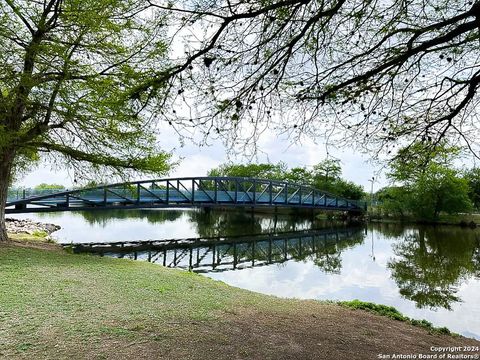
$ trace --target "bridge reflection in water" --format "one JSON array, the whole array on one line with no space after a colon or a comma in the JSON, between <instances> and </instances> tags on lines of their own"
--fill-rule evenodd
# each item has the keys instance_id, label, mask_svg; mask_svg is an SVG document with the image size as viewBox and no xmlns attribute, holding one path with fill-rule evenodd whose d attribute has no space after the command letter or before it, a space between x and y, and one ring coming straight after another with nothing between
<instances>
[{"instance_id":1,"label":"bridge reflection in water","mask_svg":"<svg viewBox=\"0 0 480 360\"><path fill-rule=\"evenodd\" d=\"M188 269L197 272L218 272L277 264L292 260L297 260L313 259L315 264L327 272L338 273L341 268L341 255L342 250L363 242L365 234L363 227L328 229L254 235L250 236L182 239L142 241L133 242L72 244L74 252L88 252L95 253L105 256L143 260L169 267Z\"/></svg>"}]
</instances>

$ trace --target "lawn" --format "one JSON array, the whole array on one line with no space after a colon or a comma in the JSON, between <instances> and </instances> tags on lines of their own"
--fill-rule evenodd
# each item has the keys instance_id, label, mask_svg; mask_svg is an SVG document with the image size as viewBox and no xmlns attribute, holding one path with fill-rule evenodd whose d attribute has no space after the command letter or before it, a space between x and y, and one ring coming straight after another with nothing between
<instances>
[{"instance_id":1,"label":"lawn","mask_svg":"<svg viewBox=\"0 0 480 360\"><path fill-rule=\"evenodd\" d=\"M445 335L431 334L424 329L361 310L353 310L335 304L312 301L289 300L258 294L235 288L189 272L165 268L151 263L67 253L53 245L37 248L21 246L17 243L0 245L0 358L50 359L157 358L163 359L232 358L273 358L319 358L319 347L341 359L345 355L368 359L379 351L387 351L397 343L397 349L417 351L435 344L480 344L473 340Z\"/></svg>"}]
</instances>

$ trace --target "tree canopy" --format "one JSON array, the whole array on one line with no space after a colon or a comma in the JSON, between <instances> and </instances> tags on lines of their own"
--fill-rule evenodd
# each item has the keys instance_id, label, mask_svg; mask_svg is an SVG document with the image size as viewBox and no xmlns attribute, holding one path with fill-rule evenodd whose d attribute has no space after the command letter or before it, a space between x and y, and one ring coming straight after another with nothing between
<instances>
[{"instance_id":1,"label":"tree canopy","mask_svg":"<svg viewBox=\"0 0 480 360\"><path fill-rule=\"evenodd\" d=\"M270 164L266 163L258 164L221 164L218 168L212 169L208 172L208 176L220 176L243 177L247 177L276 180L274 179L282 179L283 175L287 169L286 164L279 162L281 163L275 164Z\"/></svg>"},{"instance_id":2,"label":"tree canopy","mask_svg":"<svg viewBox=\"0 0 480 360\"><path fill-rule=\"evenodd\" d=\"M474 168L469 170L465 172L464 177L468 184L469 188L469 195L472 202L475 208L476 209L480 209L480 168L476 167Z\"/></svg>"},{"instance_id":3,"label":"tree canopy","mask_svg":"<svg viewBox=\"0 0 480 360\"><path fill-rule=\"evenodd\" d=\"M36 160L53 157L57 166L62 163L77 169L76 176L90 172L101 178L105 167L115 174L124 174L130 170L163 173L169 168L169 155L158 147L156 136L158 126L154 116L159 113L153 99L147 106L141 97L132 97L131 92L153 74L160 72L166 65L166 48L163 16L159 10L148 9L141 2L126 0L50 0L46 1L2 0L0 4L0 63L2 67L0 84L0 241L6 237L3 219L7 186L13 175ZM157 93L162 93L162 84L156 84Z\"/></svg>"},{"instance_id":4,"label":"tree canopy","mask_svg":"<svg viewBox=\"0 0 480 360\"><path fill-rule=\"evenodd\" d=\"M248 143L253 144L267 127L297 139L306 134L314 137L324 136L329 143L357 145L375 152L395 153L398 148L421 140L433 147L444 138L461 140L475 152L479 124L477 116L480 69L478 54L480 2L424 0L350 1L341 0L219 1L151 0L151 7L168 10L174 24L178 24L177 41L184 44L184 52L179 53L169 70L145 82L138 90L147 93L154 92L156 84L167 79L173 96L167 103L173 111L196 103L193 111L172 113L172 124L178 128L191 123L208 125L203 129L205 135L219 134L231 145Z\"/></svg>"},{"instance_id":5,"label":"tree canopy","mask_svg":"<svg viewBox=\"0 0 480 360\"><path fill-rule=\"evenodd\" d=\"M246 177L260 178L274 180L280 180L307 185L317 188L351 200L358 200L364 197L365 193L362 187L351 182L341 178L341 166L339 161L334 159L326 159L313 166L312 170L302 167L296 167L288 169L287 165L281 162L274 164L224 164L208 172L208 176L223 176Z\"/></svg>"},{"instance_id":6,"label":"tree canopy","mask_svg":"<svg viewBox=\"0 0 480 360\"><path fill-rule=\"evenodd\" d=\"M65 188L65 186L58 184L52 184L42 183L34 187L35 190L41 190L39 191L46 190L64 190Z\"/></svg>"},{"instance_id":7,"label":"tree canopy","mask_svg":"<svg viewBox=\"0 0 480 360\"><path fill-rule=\"evenodd\" d=\"M425 220L438 220L440 213L445 212L451 214L470 211L473 207L469 194L470 190L468 182L454 166L453 162L458 155L460 149L453 147L449 147L444 144L432 152L421 143L417 143L400 151L398 156L390 165L389 177L397 186L385 189L378 194L384 211L393 214L403 216L408 214L413 215L418 219Z\"/></svg>"},{"instance_id":8,"label":"tree canopy","mask_svg":"<svg viewBox=\"0 0 480 360\"><path fill-rule=\"evenodd\" d=\"M157 149L154 124L137 102L127 101L129 90L165 65L166 43L160 38L163 31L163 19L157 14L142 14L143 7L132 1L116 0L88 1L72 0L67 1L55 0L40 2L4 0L0 4L0 61L2 65L0 108L0 148L2 153L14 151L17 158L24 156L37 159L39 155L60 156L77 167L87 163L98 165L107 165L117 170L129 168L157 171L165 171L168 155Z\"/></svg>"}]
</instances>

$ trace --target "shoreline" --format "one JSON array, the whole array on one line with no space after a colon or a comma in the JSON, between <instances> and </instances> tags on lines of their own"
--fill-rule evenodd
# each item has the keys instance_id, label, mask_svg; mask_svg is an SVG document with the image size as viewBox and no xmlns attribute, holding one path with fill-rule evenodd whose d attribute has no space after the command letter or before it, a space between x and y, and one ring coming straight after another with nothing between
<instances>
[{"instance_id":1,"label":"shoreline","mask_svg":"<svg viewBox=\"0 0 480 360\"><path fill-rule=\"evenodd\" d=\"M311 300L285 299L242 290L191 272L167 268L146 262L70 254L53 243L44 243L45 247L17 246L22 240L0 245L0 258L6 259L0 291L3 342L0 342L0 356L11 358L61 358L81 355L87 358L134 358L140 354L147 359L167 359L176 358L195 359L200 357L270 359L374 359L377 354L418 353L432 354L431 346L480 346L480 341L460 336L453 336L445 328L434 328L429 324L420 320L410 320L391 307L356 301L339 303Z\"/></svg>"},{"instance_id":2,"label":"shoreline","mask_svg":"<svg viewBox=\"0 0 480 360\"><path fill-rule=\"evenodd\" d=\"M479 222L468 219L446 220L442 220L434 221L409 219L391 218L369 218L365 220L366 223L387 224L415 225L440 226L453 226L457 227L474 229L480 226L480 214L476 220Z\"/></svg>"},{"instance_id":3,"label":"shoreline","mask_svg":"<svg viewBox=\"0 0 480 360\"><path fill-rule=\"evenodd\" d=\"M37 238L42 238L48 241L51 241L51 234L61 229L59 225L34 221L30 219L25 219L5 218L7 232L10 236L27 235Z\"/></svg>"}]
</instances>

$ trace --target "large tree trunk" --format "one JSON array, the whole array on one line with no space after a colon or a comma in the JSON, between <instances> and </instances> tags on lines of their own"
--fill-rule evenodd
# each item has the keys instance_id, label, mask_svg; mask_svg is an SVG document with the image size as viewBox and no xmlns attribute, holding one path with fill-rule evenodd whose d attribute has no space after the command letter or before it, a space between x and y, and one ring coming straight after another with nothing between
<instances>
[{"instance_id":1,"label":"large tree trunk","mask_svg":"<svg viewBox=\"0 0 480 360\"><path fill-rule=\"evenodd\" d=\"M14 151L5 151L2 153L0 153L0 242L7 241L8 239L6 230L5 215L5 207L7 199L8 191L12 168L14 157Z\"/></svg>"}]
</instances>

